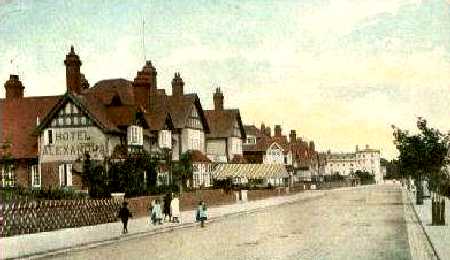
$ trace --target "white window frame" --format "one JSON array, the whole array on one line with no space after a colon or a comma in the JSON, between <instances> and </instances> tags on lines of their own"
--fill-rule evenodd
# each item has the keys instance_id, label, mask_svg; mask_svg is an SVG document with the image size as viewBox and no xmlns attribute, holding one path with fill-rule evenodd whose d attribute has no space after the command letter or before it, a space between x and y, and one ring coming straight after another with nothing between
<instances>
[{"instance_id":1,"label":"white window frame","mask_svg":"<svg viewBox=\"0 0 450 260\"><path fill-rule=\"evenodd\" d=\"M34 188L41 188L41 180L42 182L41 175L41 169L40 165L36 164L31 166L31 170L32 186ZM36 180L38 179L38 183L36 183ZM37 176L38 178L36 178Z\"/></svg>"},{"instance_id":2,"label":"white window frame","mask_svg":"<svg viewBox=\"0 0 450 260\"><path fill-rule=\"evenodd\" d=\"M14 165L9 165L9 172L6 172L7 165L3 165L1 169L2 169L2 187L14 187L15 183L14 169ZM7 179L9 180L6 180Z\"/></svg>"},{"instance_id":3,"label":"white window frame","mask_svg":"<svg viewBox=\"0 0 450 260\"><path fill-rule=\"evenodd\" d=\"M70 187L73 185L72 182L72 164L60 164L59 167L59 186L62 187Z\"/></svg>"},{"instance_id":4,"label":"white window frame","mask_svg":"<svg viewBox=\"0 0 450 260\"><path fill-rule=\"evenodd\" d=\"M128 138L127 138L129 146L130 145L143 145L143 131L142 127L135 125L129 126L127 133Z\"/></svg>"}]
</instances>

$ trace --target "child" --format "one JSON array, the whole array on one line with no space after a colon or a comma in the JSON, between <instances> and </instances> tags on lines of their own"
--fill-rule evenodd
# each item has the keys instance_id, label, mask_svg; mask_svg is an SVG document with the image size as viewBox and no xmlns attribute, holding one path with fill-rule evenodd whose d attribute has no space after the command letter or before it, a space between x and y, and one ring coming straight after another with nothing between
<instances>
[{"instance_id":1,"label":"child","mask_svg":"<svg viewBox=\"0 0 450 260\"><path fill-rule=\"evenodd\" d=\"M207 209L206 204L202 201L200 201L200 202L197 209L196 218L197 221L200 221L202 229L204 227L204 223L207 219Z\"/></svg>"},{"instance_id":2,"label":"child","mask_svg":"<svg viewBox=\"0 0 450 260\"><path fill-rule=\"evenodd\" d=\"M155 219L155 223L154 224L158 223L160 226L162 223L162 216L161 207L159 201L160 200L156 200L155 204L153 208L152 213L153 214Z\"/></svg>"}]
</instances>

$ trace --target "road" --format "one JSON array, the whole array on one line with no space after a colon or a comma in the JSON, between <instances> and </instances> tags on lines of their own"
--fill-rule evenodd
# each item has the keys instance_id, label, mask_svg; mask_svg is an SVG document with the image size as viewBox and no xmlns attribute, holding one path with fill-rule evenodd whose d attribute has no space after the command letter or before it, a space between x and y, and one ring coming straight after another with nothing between
<instances>
[{"instance_id":1,"label":"road","mask_svg":"<svg viewBox=\"0 0 450 260\"><path fill-rule=\"evenodd\" d=\"M326 195L321 198L282 205L258 212L228 217L209 224L203 229L199 227L181 229L171 232L123 241L95 248L58 255L53 259L411 259L406 224L404 216L401 191L399 186L385 186L372 186L354 189L326 191Z\"/></svg>"}]
</instances>

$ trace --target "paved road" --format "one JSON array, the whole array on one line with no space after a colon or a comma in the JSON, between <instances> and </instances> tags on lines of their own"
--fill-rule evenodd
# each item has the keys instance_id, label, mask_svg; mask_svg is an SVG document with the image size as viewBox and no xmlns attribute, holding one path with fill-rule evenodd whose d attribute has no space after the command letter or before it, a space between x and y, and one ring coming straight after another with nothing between
<instances>
[{"instance_id":1,"label":"paved road","mask_svg":"<svg viewBox=\"0 0 450 260\"><path fill-rule=\"evenodd\" d=\"M328 191L325 196L317 199L286 204L266 210L245 215L228 217L210 224L205 228L195 227L116 243L101 247L60 255L54 259L410 259L407 229L403 214L403 208L401 192L399 186L371 186L357 189Z\"/></svg>"}]
</instances>

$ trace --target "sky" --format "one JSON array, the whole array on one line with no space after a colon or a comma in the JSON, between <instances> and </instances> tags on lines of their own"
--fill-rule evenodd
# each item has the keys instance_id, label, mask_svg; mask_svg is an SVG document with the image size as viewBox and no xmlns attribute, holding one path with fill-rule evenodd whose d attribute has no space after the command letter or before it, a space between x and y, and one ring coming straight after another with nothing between
<instances>
[{"instance_id":1,"label":"sky","mask_svg":"<svg viewBox=\"0 0 450 260\"><path fill-rule=\"evenodd\" d=\"M158 87L171 94L170 82L175 72L180 72L185 84L185 92L198 93L204 109L213 109L212 94L217 86L225 93L225 108L239 108L244 124L282 125L284 135L293 129L306 140L314 140L318 150L353 151L356 145L380 149L383 157L391 159L396 157L391 125L395 125L403 129L415 129L417 116L426 117L430 125L446 133L450 128L450 18L449 0L249 0L205 1L189 0L109 1L54 1L0 0L0 84L6 81L10 74L18 74L25 86L25 96L62 94L66 91L64 59L73 44L83 63L81 69L92 86L99 80L114 78L133 79L146 60L151 60L158 72ZM5 92L1 86L0 97L4 98Z\"/></svg>"}]
</instances>

